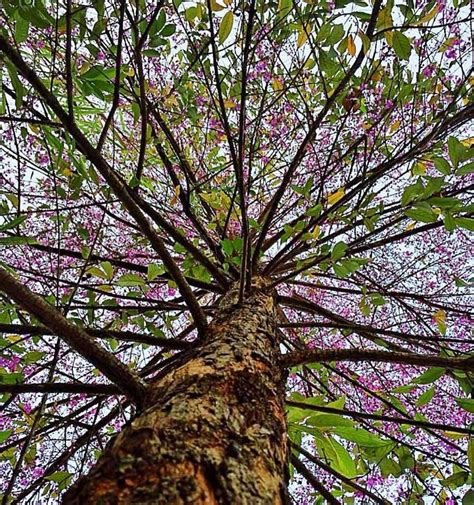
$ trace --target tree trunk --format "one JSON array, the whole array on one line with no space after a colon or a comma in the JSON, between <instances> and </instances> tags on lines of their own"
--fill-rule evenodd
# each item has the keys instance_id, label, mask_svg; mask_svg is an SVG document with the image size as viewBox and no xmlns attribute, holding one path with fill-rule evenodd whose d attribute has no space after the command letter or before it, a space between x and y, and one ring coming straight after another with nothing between
<instances>
[{"instance_id":1,"label":"tree trunk","mask_svg":"<svg viewBox=\"0 0 474 505\"><path fill-rule=\"evenodd\" d=\"M287 502L285 470L288 455L284 409L284 377L279 365L279 342L277 337L274 296L266 291L263 279L256 279L243 304L237 305L237 288L231 289L222 300L218 315L208 327L201 346L175 368L156 381L146 407L116 438L104 452L90 474L82 478L64 497L63 504L240 504L259 505L282 504Z\"/></svg>"}]
</instances>

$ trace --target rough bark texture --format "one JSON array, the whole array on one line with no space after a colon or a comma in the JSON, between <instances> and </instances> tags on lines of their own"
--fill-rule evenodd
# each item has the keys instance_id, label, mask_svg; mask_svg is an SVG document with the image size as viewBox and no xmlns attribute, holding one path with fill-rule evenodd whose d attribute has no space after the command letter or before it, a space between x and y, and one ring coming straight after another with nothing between
<instances>
[{"instance_id":1,"label":"rough bark texture","mask_svg":"<svg viewBox=\"0 0 474 505\"><path fill-rule=\"evenodd\" d=\"M148 408L120 433L88 476L82 478L65 496L63 504L237 504L266 505L286 503L285 469L288 455L284 409L284 379L278 365L279 353L274 298L266 289L263 279L257 279L250 294L241 305L236 305L237 289L231 289L222 300L220 313L209 326L202 346L185 362L158 380L148 401Z\"/></svg>"}]
</instances>

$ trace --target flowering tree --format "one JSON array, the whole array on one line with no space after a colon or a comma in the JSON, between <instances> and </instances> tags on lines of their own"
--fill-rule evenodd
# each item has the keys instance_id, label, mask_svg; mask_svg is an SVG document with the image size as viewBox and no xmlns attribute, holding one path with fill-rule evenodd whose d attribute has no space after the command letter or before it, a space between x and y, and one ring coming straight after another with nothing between
<instances>
[{"instance_id":1,"label":"flowering tree","mask_svg":"<svg viewBox=\"0 0 474 505\"><path fill-rule=\"evenodd\" d=\"M2 503L240 503L244 504L323 503L473 503L474 444L470 441L474 360L469 332L469 241L474 221L468 199L473 187L470 89L469 2L367 0L202 0L198 1L4 0L0 7L1 96L0 287L0 358Z\"/></svg>"}]
</instances>

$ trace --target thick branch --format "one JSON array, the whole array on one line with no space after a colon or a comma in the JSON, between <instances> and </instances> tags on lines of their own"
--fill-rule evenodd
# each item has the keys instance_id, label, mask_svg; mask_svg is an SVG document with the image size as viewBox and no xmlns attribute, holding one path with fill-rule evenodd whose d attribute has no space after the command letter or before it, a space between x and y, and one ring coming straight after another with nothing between
<instances>
[{"instance_id":1,"label":"thick branch","mask_svg":"<svg viewBox=\"0 0 474 505\"><path fill-rule=\"evenodd\" d=\"M388 415L381 415L336 408L324 406L311 405L311 404L289 400L285 400L287 405L305 410L314 410L314 411L351 417L357 419L366 419L376 421L382 421L402 425L414 426L427 429L435 429L465 434L474 434L474 430L466 428L453 426L447 424L433 423L425 421L395 417Z\"/></svg>"},{"instance_id":2,"label":"thick branch","mask_svg":"<svg viewBox=\"0 0 474 505\"><path fill-rule=\"evenodd\" d=\"M18 52L12 47L4 36L0 35L0 49L12 62L20 73L33 87L45 102L55 113L78 144L79 148L105 179L115 194L120 200L129 213L133 217L152 246L160 256L166 269L173 278L191 313L198 329L202 332L207 325L206 317L189 285L167 249L163 241L153 228L151 224L143 214L140 208L127 188L99 152L95 149L82 132L74 123L72 119L65 111L54 95L46 88L37 75L26 63Z\"/></svg>"},{"instance_id":3,"label":"thick branch","mask_svg":"<svg viewBox=\"0 0 474 505\"><path fill-rule=\"evenodd\" d=\"M297 351L286 354L282 358L282 366L287 367L291 367L315 362L348 361L353 361L357 362L366 361L392 363L428 367L440 367L470 372L474 371L474 357L464 358L456 358L444 357L433 355L426 355L411 353L404 353L375 350L345 349L330 349L326 350L308 349L307 350Z\"/></svg>"},{"instance_id":4,"label":"thick branch","mask_svg":"<svg viewBox=\"0 0 474 505\"><path fill-rule=\"evenodd\" d=\"M149 345L158 346L167 349L184 349L190 346L189 342L176 339L170 339L143 333L137 333L130 331L118 331L102 329L84 328L84 331L89 335L97 338L106 339L113 339L121 341L143 343ZM55 335L49 328L33 325L9 324L0 324L0 333L10 333L24 335Z\"/></svg>"},{"instance_id":5,"label":"thick branch","mask_svg":"<svg viewBox=\"0 0 474 505\"><path fill-rule=\"evenodd\" d=\"M147 386L137 375L110 353L100 346L81 328L71 323L57 310L28 288L24 286L5 270L0 267L0 289L52 331L56 334L89 362L97 368L110 380L128 397L136 403L140 403L145 395Z\"/></svg>"}]
</instances>

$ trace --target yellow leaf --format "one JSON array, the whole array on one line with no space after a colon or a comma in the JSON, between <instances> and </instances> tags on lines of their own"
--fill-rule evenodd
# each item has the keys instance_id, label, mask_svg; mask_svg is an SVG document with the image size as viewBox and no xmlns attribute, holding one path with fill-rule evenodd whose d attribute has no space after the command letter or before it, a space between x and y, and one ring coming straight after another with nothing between
<instances>
[{"instance_id":1,"label":"yellow leaf","mask_svg":"<svg viewBox=\"0 0 474 505\"><path fill-rule=\"evenodd\" d=\"M221 5L215 0L210 0L211 10L217 12L225 8Z\"/></svg>"},{"instance_id":2,"label":"yellow leaf","mask_svg":"<svg viewBox=\"0 0 474 505\"><path fill-rule=\"evenodd\" d=\"M68 177L72 175L73 175L73 171L69 168L65 168L61 170L63 175Z\"/></svg>"},{"instance_id":3,"label":"yellow leaf","mask_svg":"<svg viewBox=\"0 0 474 505\"><path fill-rule=\"evenodd\" d=\"M343 188L341 188L336 191L336 192L329 195L327 199L329 204L329 205L333 205L343 198L343 197L345 194L345 189Z\"/></svg>"},{"instance_id":4,"label":"yellow leaf","mask_svg":"<svg viewBox=\"0 0 474 505\"><path fill-rule=\"evenodd\" d=\"M405 231L409 231L414 229L415 225L415 222L412 223L407 226L406 225Z\"/></svg>"},{"instance_id":5,"label":"yellow leaf","mask_svg":"<svg viewBox=\"0 0 474 505\"><path fill-rule=\"evenodd\" d=\"M474 137L472 137L465 139L459 141L465 146L468 147L470 147L474 145Z\"/></svg>"},{"instance_id":6,"label":"yellow leaf","mask_svg":"<svg viewBox=\"0 0 474 505\"><path fill-rule=\"evenodd\" d=\"M393 46L393 31L386 31L385 33L384 31L384 36L387 42L390 46Z\"/></svg>"},{"instance_id":7,"label":"yellow leaf","mask_svg":"<svg viewBox=\"0 0 474 505\"><path fill-rule=\"evenodd\" d=\"M377 82L381 80L383 75L382 72L378 71L377 71L375 72L374 72L371 78L373 81Z\"/></svg>"},{"instance_id":8,"label":"yellow leaf","mask_svg":"<svg viewBox=\"0 0 474 505\"><path fill-rule=\"evenodd\" d=\"M168 97L167 97L164 102L169 107L178 107L178 102L176 96L172 95Z\"/></svg>"},{"instance_id":9,"label":"yellow leaf","mask_svg":"<svg viewBox=\"0 0 474 505\"><path fill-rule=\"evenodd\" d=\"M233 1L234 0L223 0L226 6L231 6Z\"/></svg>"},{"instance_id":10,"label":"yellow leaf","mask_svg":"<svg viewBox=\"0 0 474 505\"><path fill-rule=\"evenodd\" d=\"M181 187L182 186L178 185L174 187L174 193L175 193L170 202L172 206L176 205L178 201L178 198L180 194Z\"/></svg>"},{"instance_id":11,"label":"yellow leaf","mask_svg":"<svg viewBox=\"0 0 474 505\"><path fill-rule=\"evenodd\" d=\"M412 169L412 173L415 175L418 175L425 174L428 166L428 163L423 161L418 161L414 166Z\"/></svg>"},{"instance_id":12,"label":"yellow leaf","mask_svg":"<svg viewBox=\"0 0 474 505\"><path fill-rule=\"evenodd\" d=\"M444 431L443 434L452 439L458 440L464 438L468 436L468 434L461 433L448 431Z\"/></svg>"},{"instance_id":13,"label":"yellow leaf","mask_svg":"<svg viewBox=\"0 0 474 505\"><path fill-rule=\"evenodd\" d=\"M435 5L431 11L429 12L418 21L412 24L416 25L420 25L428 22L435 17L439 10L439 5Z\"/></svg>"},{"instance_id":14,"label":"yellow leaf","mask_svg":"<svg viewBox=\"0 0 474 505\"><path fill-rule=\"evenodd\" d=\"M229 99L225 99L227 100L224 100L224 104L226 108L236 108L236 103Z\"/></svg>"},{"instance_id":15,"label":"yellow leaf","mask_svg":"<svg viewBox=\"0 0 474 505\"><path fill-rule=\"evenodd\" d=\"M97 289L104 292L111 292L113 288L109 285L99 285L98 284Z\"/></svg>"},{"instance_id":16,"label":"yellow leaf","mask_svg":"<svg viewBox=\"0 0 474 505\"><path fill-rule=\"evenodd\" d=\"M439 332L443 335L447 334L446 333L446 323L447 319L445 310L440 309L433 314L433 319L437 325Z\"/></svg>"},{"instance_id":17,"label":"yellow leaf","mask_svg":"<svg viewBox=\"0 0 474 505\"><path fill-rule=\"evenodd\" d=\"M232 11L228 11L222 19L219 29L219 34L218 36L220 44L223 44L230 34L231 33L234 21L234 15Z\"/></svg>"},{"instance_id":18,"label":"yellow leaf","mask_svg":"<svg viewBox=\"0 0 474 505\"><path fill-rule=\"evenodd\" d=\"M272 86L275 91L280 91L284 89L284 86L282 81L278 78L273 78L271 81Z\"/></svg>"},{"instance_id":19,"label":"yellow leaf","mask_svg":"<svg viewBox=\"0 0 474 505\"><path fill-rule=\"evenodd\" d=\"M320 226L316 225L311 233L313 239L317 239L320 233Z\"/></svg>"},{"instance_id":20,"label":"yellow leaf","mask_svg":"<svg viewBox=\"0 0 474 505\"><path fill-rule=\"evenodd\" d=\"M358 36L359 36L362 42L364 53L368 54L367 53L369 49L371 41L364 32L363 33L360 29L358 32Z\"/></svg>"},{"instance_id":21,"label":"yellow leaf","mask_svg":"<svg viewBox=\"0 0 474 505\"><path fill-rule=\"evenodd\" d=\"M309 24L305 25L302 25L300 28L297 40L297 47L299 48L305 44L308 39L308 36L311 32L312 26Z\"/></svg>"},{"instance_id":22,"label":"yellow leaf","mask_svg":"<svg viewBox=\"0 0 474 505\"><path fill-rule=\"evenodd\" d=\"M393 26L393 20L391 12L391 8L387 6L379 12L376 25L379 30L382 29L388 28Z\"/></svg>"},{"instance_id":23,"label":"yellow leaf","mask_svg":"<svg viewBox=\"0 0 474 505\"><path fill-rule=\"evenodd\" d=\"M352 56L355 56L356 52L356 46L353 39L352 35L349 35L347 38L347 49L348 53Z\"/></svg>"},{"instance_id":24,"label":"yellow leaf","mask_svg":"<svg viewBox=\"0 0 474 505\"><path fill-rule=\"evenodd\" d=\"M13 343L17 342L23 339L22 338L20 335L16 335L12 334L7 336L6 339Z\"/></svg>"},{"instance_id":25,"label":"yellow leaf","mask_svg":"<svg viewBox=\"0 0 474 505\"><path fill-rule=\"evenodd\" d=\"M400 120L396 120L391 126L389 130L390 133L392 133L396 131L399 127L401 123L401 121Z\"/></svg>"}]
</instances>

